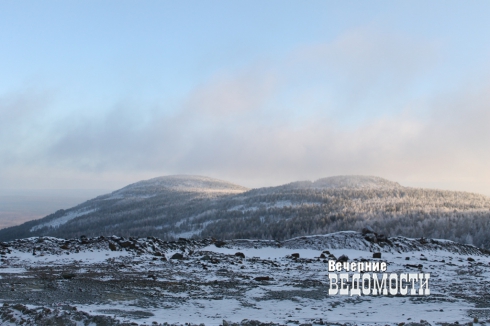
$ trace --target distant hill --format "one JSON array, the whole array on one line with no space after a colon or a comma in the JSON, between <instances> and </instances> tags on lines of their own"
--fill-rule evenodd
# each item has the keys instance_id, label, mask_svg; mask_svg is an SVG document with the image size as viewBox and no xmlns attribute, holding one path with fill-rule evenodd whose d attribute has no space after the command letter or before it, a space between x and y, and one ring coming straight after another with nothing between
<instances>
[{"instance_id":1,"label":"distant hill","mask_svg":"<svg viewBox=\"0 0 490 326\"><path fill-rule=\"evenodd\" d=\"M360 231L365 226L371 226L380 233L391 236L423 237L442 238L475 245L490 249L490 235L486 230L490 229L490 197L472 193L403 187L398 183L374 176L338 176L320 179L316 181L299 181L275 187L251 189L223 181L199 176L166 176L138 182L106 195L99 196L67 210L60 210L42 219L28 222L21 225L0 230L0 241L46 235L69 238L82 236L116 235L123 236L155 236L165 239L173 239L181 237L213 237L223 239L241 238L272 239L281 240L304 235L323 234L346 230Z\"/></svg>"},{"instance_id":2,"label":"distant hill","mask_svg":"<svg viewBox=\"0 0 490 326\"><path fill-rule=\"evenodd\" d=\"M65 189L61 190L57 189L0 189L0 229L21 224L25 222L41 218L57 210L70 208L94 197L108 192L108 190L94 189L83 190L79 189Z\"/></svg>"}]
</instances>

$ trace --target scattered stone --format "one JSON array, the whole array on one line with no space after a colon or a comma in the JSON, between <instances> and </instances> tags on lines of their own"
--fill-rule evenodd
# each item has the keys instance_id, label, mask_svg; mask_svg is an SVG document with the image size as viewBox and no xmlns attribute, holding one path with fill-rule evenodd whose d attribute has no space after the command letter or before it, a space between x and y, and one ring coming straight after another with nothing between
<instances>
[{"instance_id":1,"label":"scattered stone","mask_svg":"<svg viewBox=\"0 0 490 326\"><path fill-rule=\"evenodd\" d=\"M380 259L381 257L381 252L376 252L374 253L373 254L373 258L376 258Z\"/></svg>"}]
</instances>

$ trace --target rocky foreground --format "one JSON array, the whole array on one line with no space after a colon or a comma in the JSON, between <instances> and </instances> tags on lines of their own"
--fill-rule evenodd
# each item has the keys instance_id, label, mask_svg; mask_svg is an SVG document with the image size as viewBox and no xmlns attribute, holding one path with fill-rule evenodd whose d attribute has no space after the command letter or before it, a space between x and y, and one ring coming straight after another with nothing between
<instances>
[{"instance_id":1,"label":"rocky foreground","mask_svg":"<svg viewBox=\"0 0 490 326\"><path fill-rule=\"evenodd\" d=\"M3 325L160 325L168 324L207 325L374 325L420 325L481 324L490 323L490 253L486 250L445 240L424 239L388 238L365 229L364 233L346 232L297 238L285 241L234 240L228 241L180 239L174 242L167 242L153 237L125 239L117 236L73 239L68 240L46 237L22 239L0 244L1 263L0 268L0 319ZM365 261L383 261L388 263L388 273L431 273L429 296L329 296L328 260Z\"/></svg>"}]
</instances>

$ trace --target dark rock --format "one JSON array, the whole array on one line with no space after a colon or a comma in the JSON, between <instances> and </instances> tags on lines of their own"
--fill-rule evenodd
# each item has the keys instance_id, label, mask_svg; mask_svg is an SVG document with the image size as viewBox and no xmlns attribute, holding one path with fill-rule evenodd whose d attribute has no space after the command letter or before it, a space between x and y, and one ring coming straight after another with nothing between
<instances>
[{"instance_id":1,"label":"dark rock","mask_svg":"<svg viewBox=\"0 0 490 326\"><path fill-rule=\"evenodd\" d=\"M369 226L367 226L363 228L362 231L362 235L373 234L375 233L373 229Z\"/></svg>"},{"instance_id":2,"label":"dark rock","mask_svg":"<svg viewBox=\"0 0 490 326\"><path fill-rule=\"evenodd\" d=\"M423 265L421 264L416 265L412 264L407 264L403 265L406 267L417 268L423 268Z\"/></svg>"},{"instance_id":3,"label":"dark rock","mask_svg":"<svg viewBox=\"0 0 490 326\"><path fill-rule=\"evenodd\" d=\"M215 246L219 248L223 247L226 243L223 241L217 241L213 244L215 244Z\"/></svg>"},{"instance_id":4,"label":"dark rock","mask_svg":"<svg viewBox=\"0 0 490 326\"><path fill-rule=\"evenodd\" d=\"M385 235L381 234L376 236L378 242L387 242L388 238Z\"/></svg>"},{"instance_id":5,"label":"dark rock","mask_svg":"<svg viewBox=\"0 0 490 326\"><path fill-rule=\"evenodd\" d=\"M109 249L112 251L117 251L117 247L114 243L110 242L109 243Z\"/></svg>"},{"instance_id":6,"label":"dark rock","mask_svg":"<svg viewBox=\"0 0 490 326\"><path fill-rule=\"evenodd\" d=\"M379 258L380 260L381 256L381 252L376 252L374 253L373 254L373 258Z\"/></svg>"},{"instance_id":7,"label":"dark rock","mask_svg":"<svg viewBox=\"0 0 490 326\"><path fill-rule=\"evenodd\" d=\"M179 253L175 253L170 259L176 259L180 260L184 259L184 256L183 255Z\"/></svg>"},{"instance_id":8,"label":"dark rock","mask_svg":"<svg viewBox=\"0 0 490 326\"><path fill-rule=\"evenodd\" d=\"M245 255L241 252L237 252L236 251L235 256L242 258L245 258Z\"/></svg>"},{"instance_id":9,"label":"dark rock","mask_svg":"<svg viewBox=\"0 0 490 326\"><path fill-rule=\"evenodd\" d=\"M364 239L368 241L373 243L377 243L377 238L375 234L371 233L364 235Z\"/></svg>"},{"instance_id":10,"label":"dark rock","mask_svg":"<svg viewBox=\"0 0 490 326\"><path fill-rule=\"evenodd\" d=\"M75 277L77 275L73 273L65 273L61 275L63 279L71 279Z\"/></svg>"},{"instance_id":11,"label":"dark rock","mask_svg":"<svg viewBox=\"0 0 490 326\"><path fill-rule=\"evenodd\" d=\"M474 262L476 260L471 257L469 257L468 256L467 261L472 262Z\"/></svg>"},{"instance_id":12,"label":"dark rock","mask_svg":"<svg viewBox=\"0 0 490 326\"><path fill-rule=\"evenodd\" d=\"M337 260L337 262L347 262L349 260L348 256L344 255L341 255Z\"/></svg>"},{"instance_id":13,"label":"dark rock","mask_svg":"<svg viewBox=\"0 0 490 326\"><path fill-rule=\"evenodd\" d=\"M255 277L254 280L257 281L268 281L272 279L268 276L264 276L262 277Z\"/></svg>"},{"instance_id":14,"label":"dark rock","mask_svg":"<svg viewBox=\"0 0 490 326\"><path fill-rule=\"evenodd\" d=\"M298 253L294 253L290 255L294 258L299 258L300 256L300 254Z\"/></svg>"},{"instance_id":15,"label":"dark rock","mask_svg":"<svg viewBox=\"0 0 490 326\"><path fill-rule=\"evenodd\" d=\"M119 243L121 247L126 248L130 247L131 245L132 247L132 243L129 241L122 241Z\"/></svg>"}]
</instances>

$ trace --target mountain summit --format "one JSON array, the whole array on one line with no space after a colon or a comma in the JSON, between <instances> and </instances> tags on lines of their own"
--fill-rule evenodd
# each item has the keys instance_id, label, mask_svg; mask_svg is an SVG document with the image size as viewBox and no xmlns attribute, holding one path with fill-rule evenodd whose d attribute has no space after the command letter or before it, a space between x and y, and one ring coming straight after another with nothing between
<instances>
[{"instance_id":1,"label":"mountain summit","mask_svg":"<svg viewBox=\"0 0 490 326\"><path fill-rule=\"evenodd\" d=\"M338 176L330 177L319 179L311 184L316 188L321 188L325 189L334 188L340 188L363 189L399 189L403 187L398 183L387 180L380 177L372 176L366 176L354 175L352 176Z\"/></svg>"},{"instance_id":2,"label":"mountain summit","mask_svg":"<svg viewBox=\"0 0 490 326\"><path fill-rule=\"evenodd\" d=\"M250 189L227 182L207 177L188 175L170 175L137 182L129 185L112 193L113 196L123 196L127 197L132 196L149 196L157 194L164 191L168 191L206 193L221 193L234 194L244 192Z\"/></svg>"},{"instance_id":3,"label":"mountain summit","mask_svg":"<svg viewBox=\"0 0 490 326\"><path fill-rule=\"evenodd\" d=\"M404 188L399 183L390 181L380 177L373 176L351 175L344 175L342 176L333 176L319 179L313 182L309 181L301 181L295 182L285 185L285 187L293 188L314 189L356 189L360 190L373 189L399 189Z\"/></svg>"}]
</instances>

